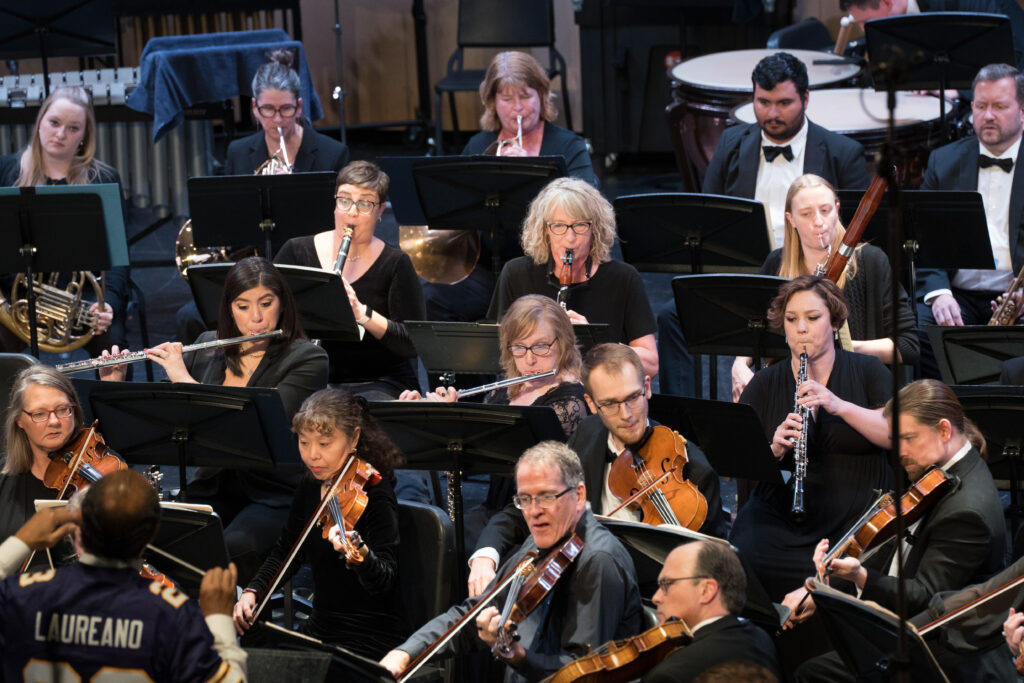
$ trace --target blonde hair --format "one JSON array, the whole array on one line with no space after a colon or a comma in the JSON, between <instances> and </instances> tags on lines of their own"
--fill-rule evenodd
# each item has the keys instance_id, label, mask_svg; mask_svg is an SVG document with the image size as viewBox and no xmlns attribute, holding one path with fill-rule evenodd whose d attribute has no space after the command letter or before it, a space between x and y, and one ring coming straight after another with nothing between
<instances>
[{"instance_id":1,"label":"blonde hair","mask_svg":"<svg viewBox=\"0 0 1024 683\"><path fill-rule=\"evenodd\" d=\"M532 294L523 296L515 300L501 319L499 330L500 352L500 362L505 376L510 378L521 376L509 347L516 340L532 334L545 320L550 324L558 347L558 357L556 368L558 374L580 377L582 361L572 325L565 311L553 300L547 296ZM508 397L513 398L523 390L523 384L508 387Z\"/></svg>"},{"instance_id":2,"label":"blonde hair","mask_svg":"<svg viewBox=\"0 0 1024 683\"><path fill-rule=\"evenodd\" d=\"M73 408L74 426L72 436L83 426L83 414L79 400L73 385L66 375L49 366L43 365L32 365L19 372L13 382L6 415L5 426L6 458L1 472L6 475L13 475L30 471L33 463L33 455L30 442L25 432L17 423L25 408L25 396L29 387L36 385L54 388L64 393Z\"/></svg>"},{"instance_id":3,"label":"blonde hair","mask_svg":"<svg viewBox=\"0 0 1024 683\"><path fill-rule=\"evenodd\" d=\"M15 184L20 187L44 185L48 182L43 161L43 149L39 139L40 127L50 107L59 99L81 107L85 113L85 131L82 141L73 158L66 179L70 185L94 183L98 181L102 172L112 173L112 168L95 158L96 123L90 92L80 86L65 86L53 90L41 106L37 115L31 141L20 157L20 172Z\"/></svg>"},{"instance_id":4,"label":"blonde hair","mask_svg":"<svg viewBox=\"0 0 1024 683\"><path fill-rule=\"evenodd\" d=\"M584 180L568 177L553 180L544 187L531 203L522 227L521 244L524 252L538 265L547 263L551 257L548 233L546 224L557 207L576 220L586 220L591 222L591 237L590 256L598 263L603 263L611 260L610 252L616 237L616 222L612 206L598 190Z\"/></svg>"},{"instance_id":5,"label":"blonde hair","mask_svg":"<svg viewBox=\"0 0 1024 683\"><path fill-rule=\"evenodd\" d=\"M792 205L795 195L802 190L818 187L825 187L832 193L833 199L838 204L835 188L825 179L815 174L804 174L793 181L788 190L785 205L786 214L781 262L778 276L787 278L813 274L812 266L805 263L798 231L788 216L792 211ZM844 272L837 283L840 289L844 288L847 280L855 276L860 245L858 245L850 259ZM846 232L845 228L837 218L836 227L832 245L833 254L839 249Z\"/></svg>"},{"instance_id":6,"label":"blonde hair","mask_svg":"<svg viewBox=\"0 0 1024 683\"><path fill-rule=\"evenodd\" d=\"M536 59L527 53L512 51L498 53L491 61L487 68L484 79L479 88L479 93L485 110L480 120L482 130L497 131L501 130L501 123L496 113L495 106L496 96L505 88L511 86L525 86L534 89L538 94L541 106L540 118L548 123L556 118L557 114L550 88L550 80L546 72Z\"/></svg>"}]
</instances>

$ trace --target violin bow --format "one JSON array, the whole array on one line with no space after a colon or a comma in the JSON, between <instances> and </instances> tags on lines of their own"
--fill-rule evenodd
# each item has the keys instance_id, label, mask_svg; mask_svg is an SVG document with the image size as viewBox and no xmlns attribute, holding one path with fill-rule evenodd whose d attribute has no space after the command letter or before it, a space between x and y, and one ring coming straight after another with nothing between
<instances>
[{"instance_id":1,"label":"violin bow","mask_svg":"<svg viewBox=\"0 0 1024 683\"><path fill-rule=\"evenodd\" d=\"M649 492L653 489L658 487L679 468L675 466L666 471L661 475L626 499L617 507L606 515L610 517Z\"/></svg>"}]
</instances>

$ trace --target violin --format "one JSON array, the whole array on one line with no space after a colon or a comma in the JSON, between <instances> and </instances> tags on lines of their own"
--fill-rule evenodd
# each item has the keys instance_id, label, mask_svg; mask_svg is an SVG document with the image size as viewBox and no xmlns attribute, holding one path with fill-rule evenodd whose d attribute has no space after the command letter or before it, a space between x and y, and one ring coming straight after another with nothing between
<instances>
[{"instance_id":1,"label":"violin","mask_svg":"<svg viewBox=\"0 0 1024 683\"><path fill-rule=\"evenodd\" d=\"M520 578L521 583L513 584L513 589L509 591L505 606L502 611L497 638L491 650L493 655L506 661L512 657L514 644L519 639L515 632L516 625L526 618L544 599L584 547L584 542L575 533L556 549L551 551L548 555L526 579Z\"/></svg>"},{"instance_id":2,"label":"violin","mask_svg":"<svg viewBox=\"0 0 1024 683\"><path fill-rule=\"evenodd\" d=\"M97 481L103 476L127 467L126 463L110 450L96 428L98 421L94 421L89 427L83 427L74 438L61 449L50 454L50 460L44 475L44 486L58 491L57 499L62 499L69 488L80 490Z\"/></svg>"},{"instance_id":3,"label":"violin","mask_svg":"<svg viewBox=\"0 0 1024 683\"><path fill-rule=\"evenodd\" d=\"M581 683L586 682L617 683L636 680L673 652L689 644L692 639L692 633L684 621L674 619L658 625L636 636L607 643L594 652L571 662L546 679L544 683Z\"/></svg>"},{"instance_id":4,"label":"violin","mask_svg":"<svg viewBox=\"0 0 1024 683\"><path fill-rule=\"evenodd\" d=\"M361 564L366 558L361 550L364 546L357 533L350 542L346 532L353 529L355 524L361 517L368 503L368 495L365 491L366 487L376 485L381 479L379 472L367 462L355 457L354 466L348 470L345 476L340 475L332 488L335 492L327 497L327 509L318 517L318 522L322 528L322 537L327 540L331 524L338 526L347 561L354 564Z\"/></svg>"},{"instance_id":5,"label":"violin","mask_svg":"<svg viewBox=\"0 0 1024 683\"><path fill-rule=\"evenodd\" d=\"M822 581L827 574L830 561L843 556L860 558L870 549L876 548L896 534L896 514L895 503L890 494L884 494L862 516L849 532L843 536L823 559L816 571ZM938 503L948 490L952 488L957 479L938 467L933 467L909 487L900 500L901 515L907 527L919 520Z\"/></svg>"},{"instance_id":6,"label":"violin","mask_svg":"<svg viewBox=\"0 0 1024 683\"><path fill-rule=\"evenodd\" d=\"M643 522L651 525L672 524L696 531L704 524L708 509L707 501L695 485L684 477L684 469L688 461L686 453L686 439L662 424L648 430L646 437L635 451L627 448L612 463L608 479L609 490L623 503L607 515L610 516L624 507L641 512Z\"/></svg>"},{"instance_id":7,"label":"violin","mask_svg":"<svg viewBox=\"0 0 1024 683\"><path fill-rule=\"evenodd\" d=\"M569 286L573 284L572 266L574 261L574 253L573 249L566 249L561 258L562 266L559 276L559 281L560 287L556 296L556 302L561 306L563 310L567 310L567 304L566 302Z\"/></svg>"}]
</instances>

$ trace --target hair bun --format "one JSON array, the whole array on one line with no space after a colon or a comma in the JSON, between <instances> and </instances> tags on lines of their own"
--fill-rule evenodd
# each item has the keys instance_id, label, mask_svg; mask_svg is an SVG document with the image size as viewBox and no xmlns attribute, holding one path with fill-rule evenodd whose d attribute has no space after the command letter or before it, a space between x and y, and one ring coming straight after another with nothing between
<instances>
[{"instance_id":1,"label":"hair bun","mask_svg":"<svg viewBox=\"0 0 1024 683\"><path fill-rule=\"evenodd\" d=\"M269 55L270 62L275 62L287 68L292 68L295 58L291 50L287 49L279 49L272 51Z\"/></svg>"}]
</instances>

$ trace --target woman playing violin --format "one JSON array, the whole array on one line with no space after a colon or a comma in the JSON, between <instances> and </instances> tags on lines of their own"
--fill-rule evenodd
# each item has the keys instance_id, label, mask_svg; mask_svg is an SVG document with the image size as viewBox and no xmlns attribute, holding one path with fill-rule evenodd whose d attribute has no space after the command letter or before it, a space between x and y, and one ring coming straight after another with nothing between
<instances>
[{"instance_id":1,"label":"woman playing violin","mask_svg":"<svg viewBox=\"0 0 1024 683\"><path fill-rule=\"evenodd\" d=\"M16 532L34 513L34 499L55 499L56 491L44 485L44 476L50 461L50 453L64 447L82 427L82 410L75 389L67 376L48 366L34 365L21 371L15 378L6 415L5 428L6 457L0 477L0 538L6 538ZM52 557L60 563L74 560L74 554L69 544L58 546ZM48 563L45 554L37 554L30 567L41 568Z\"/></svg>"},{"instance_id":2,"label":"woman playing violin","mask_svg":"<svg viewBox=\"0 0 1024 683\"><path fill-rule=\"evenodd\" d=\"M542 294L563 302L573 324L607 323L610 341L628 344L640 355L646 375L654 377L658 370L658 357L655 339L656 323L641 279L635 268L622 262L612 260L610 252L615 239L615 217L611 204L592 186L578 179L560 178L549 183L531 203L522 231L521 240L525 256L510 260L502 270L488 314L489 319L499 319L517 298L527 294ZM571 260L566 257L568 251L572 253Z\"/></svg>"},{"instance_id":3,"label":"woman playing violin","mask_svg":"<svg viewBox=\"0 0 1024 683\"><path fill-rule=\"evenodd\" d=\"M329 540L324 536L316 525L301 546L300 557L311 565L314 583L313 612L300 631L323 641L336 643L359 654L377 659L399 642L406 632L402 619L397 579L397 550L399 542L397 502L393 490L393 470L404 458L367 410L365 401L342 389L324 389L307 398L292 420L292 431L298 435L299 452L308 472L296 491L289 516L275 546L235 606L234 619L239 635L248 630L255 608L265 594L282 563L333 482L352 455L372 465L380 474L380 482L366 487L368 503L352 529L329 529ZM362 559L347 559L341 535L362 554ZM298 571L300 564L297 560L288 567L285 579Z\"/></svg>"},{"instance_id":4,"label":"woman playing violin","mask_svg":"<svg viewBox=\"0 0 1024 683\"><path fill-rule=\"evenodd\" d=\"M838 538L874 499L873 489L889 490L891 476L885 453L890 438L880 408L890 396L892 381L889 371L876 358L835 348L834 337L847 316L847 305L839 288L829 280L813 276L801 276L782 285L767 314L771 327L784 329L791 357L756 374L739 399L755 407L780 468L792 468L794 443L801 435L801 419L794 409L794 397L811 411L807 445L808 461L805 488L806 520L800 523L792 519L793 485L759 484L739 514L732 529L731 542L747 555L771 598L776 601L814 572L810 560L815 545L821 537ZM796 381L800 353L807 353L808 379L798 386Z\"/></svg>"},{"instance_id":5,"label":"woman playing violin","mask_svg":"<svg viewBox=\"0 0 1024 683\"><path fill-rule=\"evenodd\" d=\"M825 179L813 174L805 174L794 181L788 190L785 208L784 246L770 253L762 266L761 273L789 278L813 274L819 266L824 267L830 255L840 249L846 230L839 220L839 205L835 189ZM838 283L849 305L848 325L852 351L872 356L889 365L894 359L894 347L889 335L893 317L891 302L892 283L889 259L882 250L872 245L862 243L856 247ZM920 354L914 315L902 285L895 283L900 292L900 304L895 315L899 331L895 350L902 363L914 366ZM733 365L733 397L735 401L753 375L750 365L750 358L738 357Z\"/></svg>"}]
</instances>

